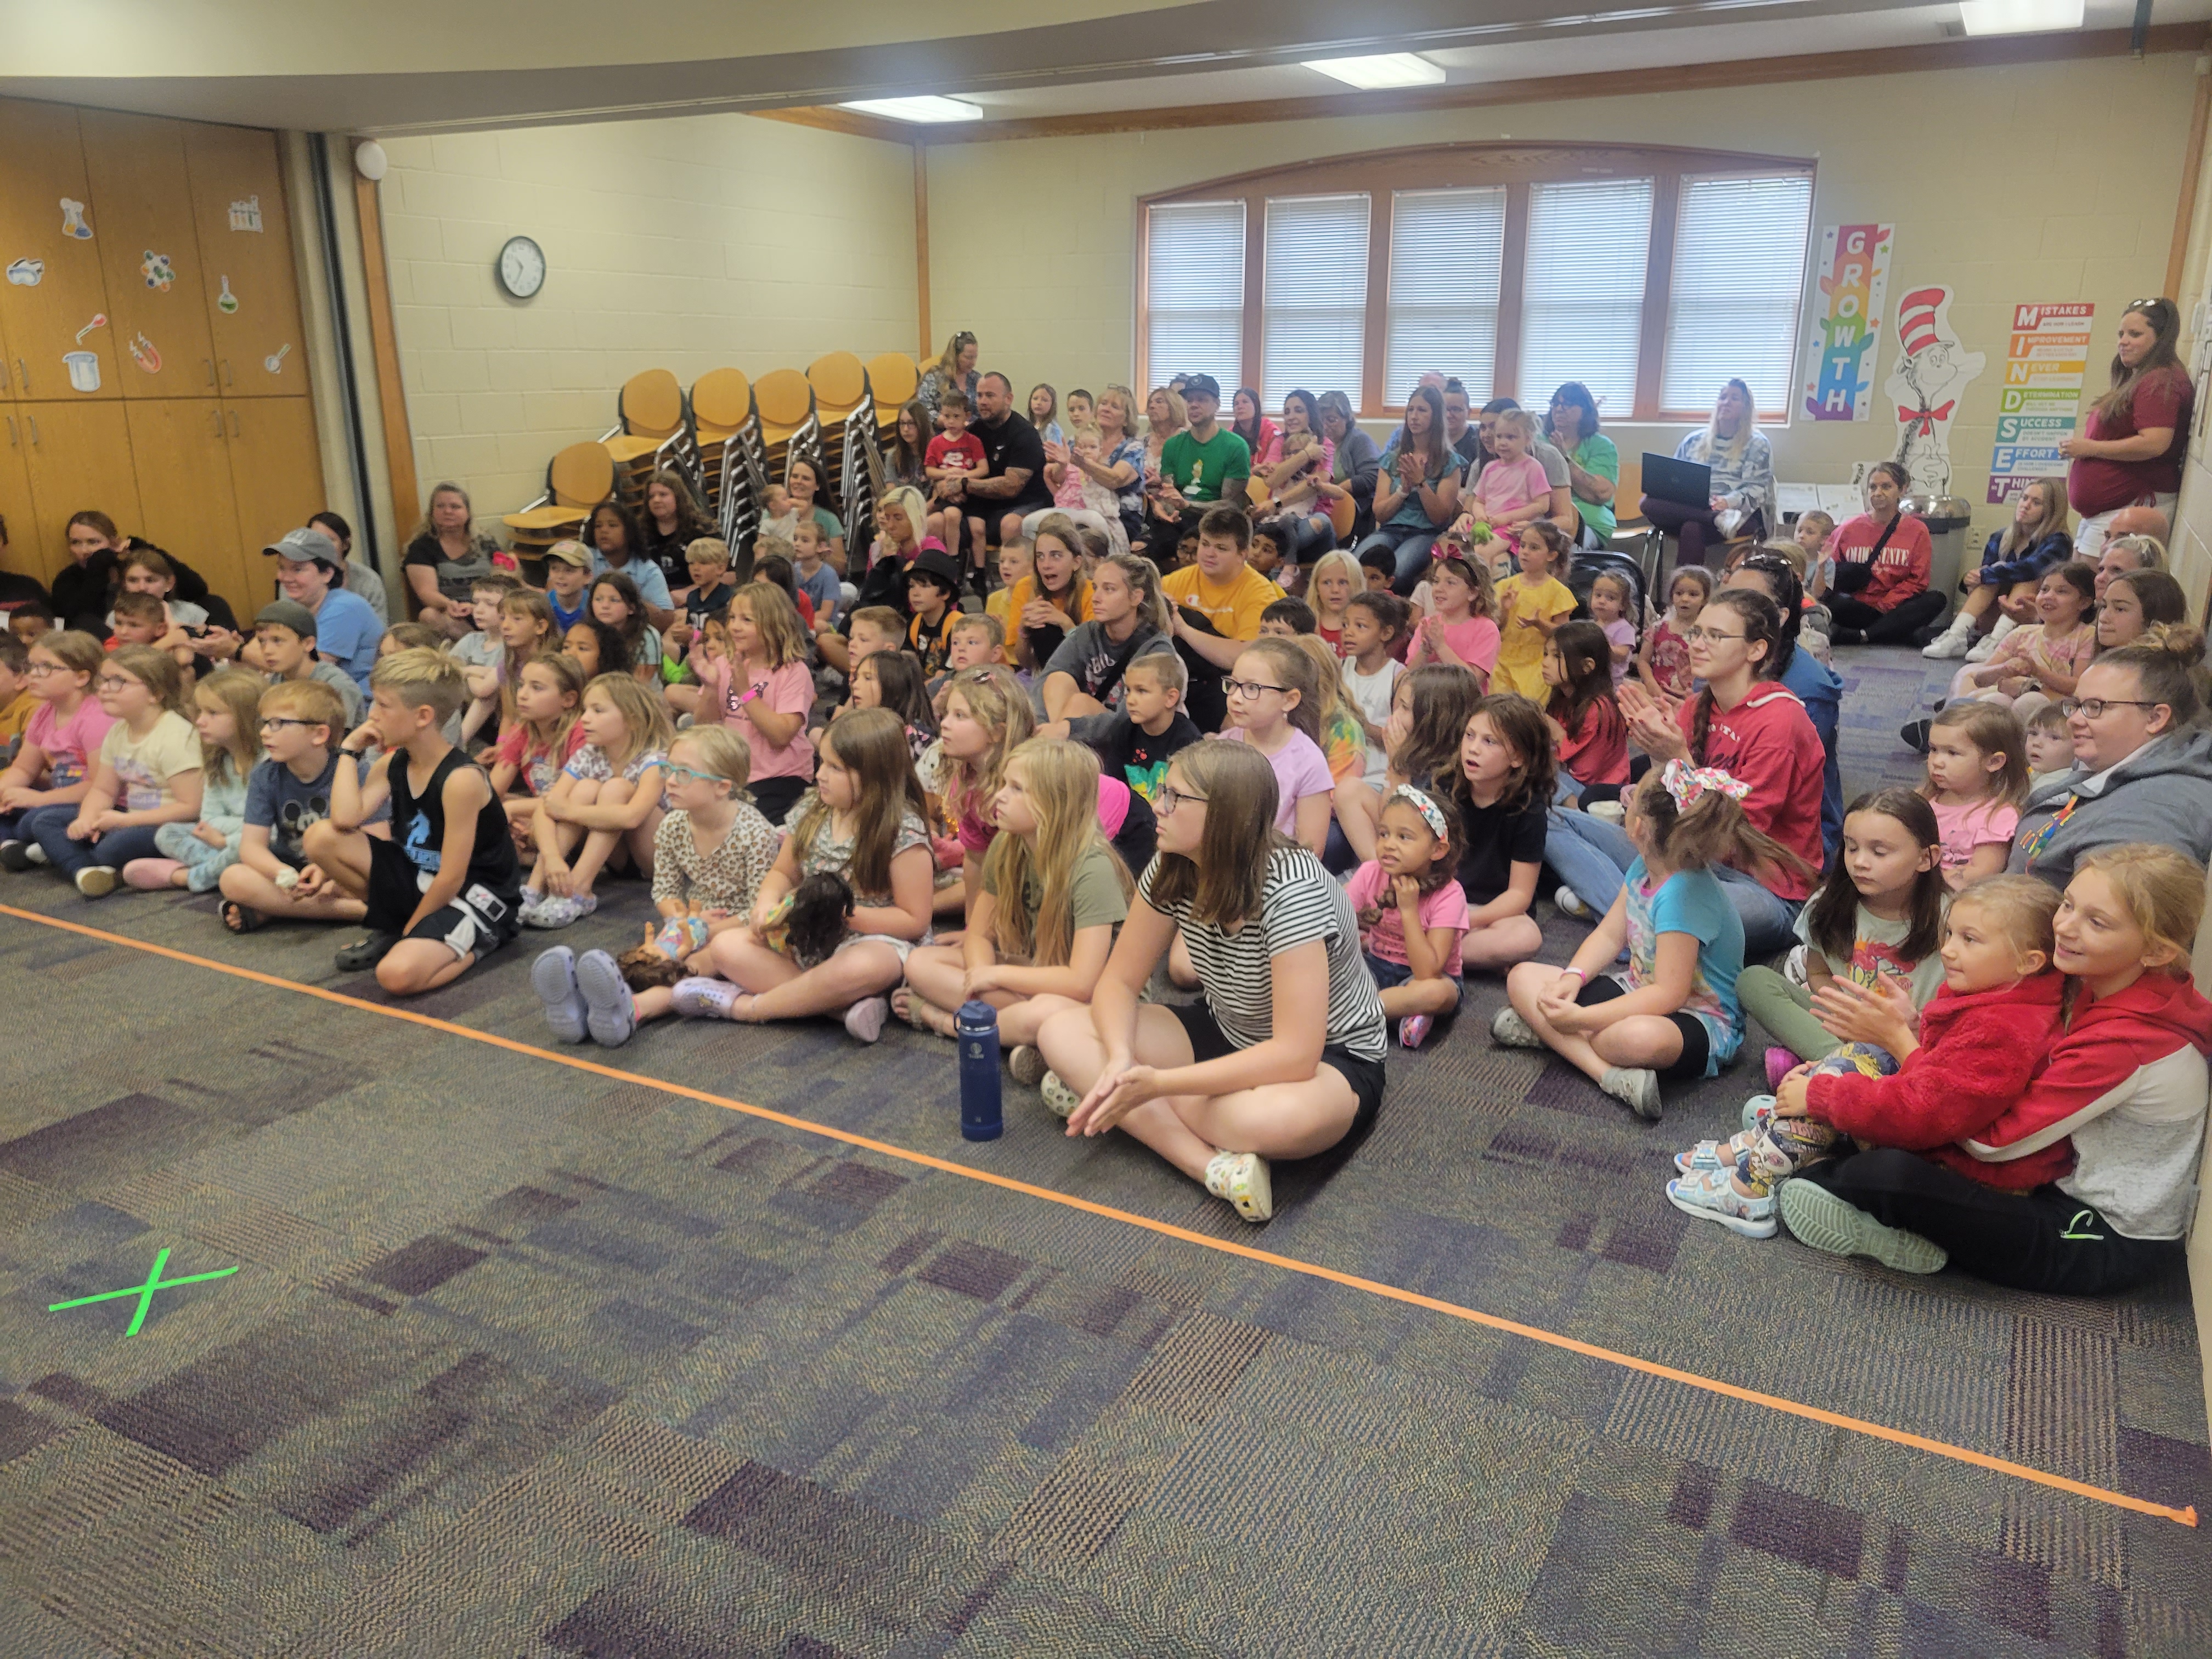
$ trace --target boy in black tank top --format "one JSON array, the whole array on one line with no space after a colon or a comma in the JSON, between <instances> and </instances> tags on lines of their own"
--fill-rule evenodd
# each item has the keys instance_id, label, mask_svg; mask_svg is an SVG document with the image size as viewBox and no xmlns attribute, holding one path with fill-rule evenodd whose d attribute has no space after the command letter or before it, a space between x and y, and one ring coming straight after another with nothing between
<instances>
[{"instance_id":1,"label":"boy in black tank top","mask_svg":"<svg viewBox=\"0 0 2212 1659\"><path fill-rule=\"evenodd\" d=\"M395 996L416 994L443 987L518 934L521 875L510 830L485 774L443 738L441 729L469 698L460 665L440 651L416 647L395 653L379 662L371 677L371 702L367 719L341 745L342 754L358 757L373 741L386 749L357 781L356 764L342 763L333 775L330 817L309 828L305 850L325 881L367 904L368 938L338 951L337 966L347 972L374 967L380 987ZM361 827L388 798L392 807L390 841L369 837Z\"/></svg>"}]
</instances>

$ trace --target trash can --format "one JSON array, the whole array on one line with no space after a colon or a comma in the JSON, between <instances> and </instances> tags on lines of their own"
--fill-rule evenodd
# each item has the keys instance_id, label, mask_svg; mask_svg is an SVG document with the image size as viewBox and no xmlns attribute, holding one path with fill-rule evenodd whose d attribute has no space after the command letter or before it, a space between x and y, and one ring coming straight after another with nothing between
<instances>
[{"instance_id":1,"label":"trash can","mask_svg":"<svg viewBox=\"0 0 2212 1659\"><path fill-rule=\"evenodd\" d=\"M1940 626L1952 613L1959 600L1958 586L1961 577L1972 507L1966 500L1953 495L1914 495L1903 498L1899 509L1921 520L1931 540L1930 591L1943 594L1947 602L1945 611L1935 621Z\"/></svg>"}]
</instances>

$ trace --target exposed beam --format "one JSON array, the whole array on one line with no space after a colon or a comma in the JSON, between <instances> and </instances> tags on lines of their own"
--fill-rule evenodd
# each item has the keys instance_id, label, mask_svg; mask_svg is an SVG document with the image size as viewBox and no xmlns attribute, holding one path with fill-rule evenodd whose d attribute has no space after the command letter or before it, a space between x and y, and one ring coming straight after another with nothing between
<instances>
[{"instance_id":1,"label":"exposed beam","mask_svg":"<svg viewBox=\"0 0 2212 1659\"><path fill-rule=\"evenodd\" d=\"M2208 136L2208 126L2212 125L2212 77L2200 60L2191 122L2185 156L2176 220L2162 294L2179 300L2188 252L2192 241L2202 167Z\"/></svg>"},{"instance_id":2,"label":"exposed beam","mask_svg":"<svg viewBox=\"0 0 2212 1659\"><path fill-rule=\"evenodd\" d=\"M1656 67L1647 72L1549 76L1342 95L1304 96L951 124L919 129L889 122L899 140L932 146L1424 112L1643 94L1723 90L1737 87L2124 57L2136 52L2130 29L1960 39L1914 46L1910 55L1892 47ZM2151 26L2140 49L2146 54L2203 50L2209 37L2204 22ZM842 131L858 131L854 111L802 107L752 112L768 118Z\"/></svg>"}]
</instances>

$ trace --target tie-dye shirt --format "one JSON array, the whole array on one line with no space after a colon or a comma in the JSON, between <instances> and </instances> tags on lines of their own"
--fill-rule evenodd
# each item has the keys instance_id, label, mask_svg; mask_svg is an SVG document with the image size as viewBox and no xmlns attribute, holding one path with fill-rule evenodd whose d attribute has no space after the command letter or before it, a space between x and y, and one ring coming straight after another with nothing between
<instances>
[{"instance_id":1,"label":"tie-dye shirt","mask_svg":"<svg viewBox=\"0 0 2212 1659\"><path fill-rule=\"evenodd\" d=\"M1744 1018L1735 988L1745 959L1742 923L1719 879L1711 871L1679 872L1655 887L1640 856L1627 871L1626 887L1629 965L1625 974L1614 975L1627 989L1635 990L1656 981L1656 945L1662 933L1689 933L1698 941L1698 959L1689 994L1679 1011L1697 1018L1707 1028L1711 1052L1706 1075L1714 1075L1737 1054L1744 1035Z\"/></svg>"}]
</instances>

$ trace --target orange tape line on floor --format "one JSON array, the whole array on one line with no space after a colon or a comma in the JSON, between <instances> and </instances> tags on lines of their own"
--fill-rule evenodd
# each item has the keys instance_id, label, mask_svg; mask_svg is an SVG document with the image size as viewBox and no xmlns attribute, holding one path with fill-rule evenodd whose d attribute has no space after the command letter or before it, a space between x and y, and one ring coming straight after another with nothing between
<instances>
[{"instance_id":1,"label":"orange tape line on floor","mask_svg":"<svg viewBox=\"0 0 2212 1659\"><path fill-rule=\"evenodd\" d=\"M1692 1389L1942 1456L2112 1505L2195 1527L2196 1507L2172 1508L1911 1432L1714 1379L1401 1288L1183 1228L1052 1189L713 1093L456 1024L402 1007L378 1003L2 904L0 915L410 1024L615 1081L635 1085L750 1115L908 1163L994 1186L1195 1245L1426 1310Z\"/></svg>"}]
</instances>

